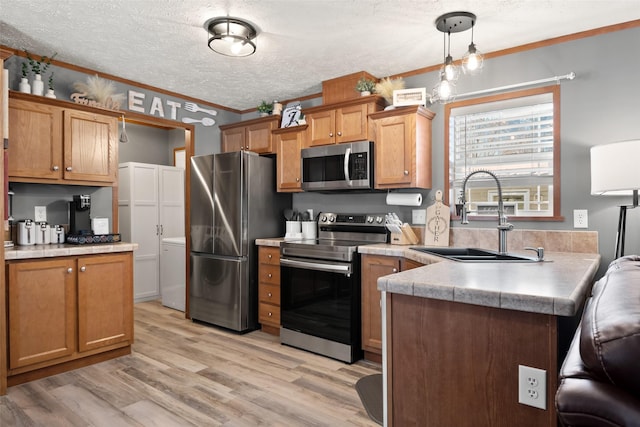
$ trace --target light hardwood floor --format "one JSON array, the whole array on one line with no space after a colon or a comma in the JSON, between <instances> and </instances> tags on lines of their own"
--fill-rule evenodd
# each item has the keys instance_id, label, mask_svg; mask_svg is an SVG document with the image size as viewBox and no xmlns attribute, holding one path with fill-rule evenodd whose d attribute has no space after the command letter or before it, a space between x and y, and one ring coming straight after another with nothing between
<instances>
[{"instance_id":1,"label":"light hardwood floor","mask_svg":"<svg viewBox=\"0 0 640 427\"><path fill-rule=\"evenodd\" d=\"M6 396L0 396L0 426L15 426L237 426L377 426L368 417L353 386L360 377L381 371L379 365L361 361L351 365L281 345L276 337L258 331L240 335L185 320L182 313L164 307L158 302L148 302L135 305L135 342L131 355L10 388Z\"/></svg>"}]
</instances>

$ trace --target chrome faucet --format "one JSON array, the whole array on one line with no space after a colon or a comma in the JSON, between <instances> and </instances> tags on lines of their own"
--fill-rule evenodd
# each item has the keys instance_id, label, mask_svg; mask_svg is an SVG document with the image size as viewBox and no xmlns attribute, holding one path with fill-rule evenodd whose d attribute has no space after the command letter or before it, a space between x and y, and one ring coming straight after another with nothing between
<instances>
[{"instance_id":1,"label":"chrome faucet","mask_svg":"<svg viewBox=\"0 0 640 427\"><path fill-rule=\"evenodd\" d=\"M501 184L497 176L492 172L485 170L478 170L468 174L463 183L461 201L462 205L461 216L461 224L468 224L466 200L465 198L467 182L471 176L480 173L484 173L489 175L496 181L498 193L498 224L497 228L499 232L499 253L503 254L507 253L507 235L506 233L514 228L513 224L507 222L507 218L504 213L504 209Z\"/></svg>"}]
</instances>

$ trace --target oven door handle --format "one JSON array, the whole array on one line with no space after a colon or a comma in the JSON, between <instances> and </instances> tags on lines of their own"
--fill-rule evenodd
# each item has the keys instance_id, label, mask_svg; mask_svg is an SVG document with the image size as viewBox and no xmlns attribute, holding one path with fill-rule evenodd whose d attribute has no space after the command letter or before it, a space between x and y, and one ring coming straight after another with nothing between
<instances>
[{"instance_id":1,"label":"oven door handle","mask_svg":"<svg viewBox=\"0 0 640 427\"><path fill-rule=\"evenodd\" d=\"M304 269L321 271L342 273L348 276L352 273L350 265L344 265L332 264L320 263L315 261L313 262L295 260L284 258L280 258L280 266L285 266Z\"/></svg>"}]
</instances>

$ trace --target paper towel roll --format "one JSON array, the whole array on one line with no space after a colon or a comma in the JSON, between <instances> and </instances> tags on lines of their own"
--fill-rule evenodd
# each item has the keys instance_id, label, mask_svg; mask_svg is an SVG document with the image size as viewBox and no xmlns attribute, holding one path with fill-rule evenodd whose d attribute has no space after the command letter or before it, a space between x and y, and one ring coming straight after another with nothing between
<instances>
[{"instance_id":1,"label":"paper towel roll","mask_svg":"<svg viewBox=\"0 0 640 427\"><path fill-rule=\"evenodd\" d=\"M422 195L419 193L388 193L386 199L386 205L409 206L421 206L422 202Z\"/></svg>"}]
</instances>

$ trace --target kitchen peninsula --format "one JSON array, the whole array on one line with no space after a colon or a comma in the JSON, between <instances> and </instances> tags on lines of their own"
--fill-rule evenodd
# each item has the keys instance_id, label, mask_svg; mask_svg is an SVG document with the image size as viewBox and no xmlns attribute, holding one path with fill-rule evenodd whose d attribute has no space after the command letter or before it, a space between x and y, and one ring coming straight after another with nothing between
<instances>
[{"instance_id":1,"label":"kitchen peninsula","mask_svg":"<svg viewBox=\"0 0 640 427\"><path fill-rule=\"evenodd\" d=\"M380 278L377 287L382 292L384 337L383 369L385 373L385 400L388 425L459 426L557 426L554 397L557 386L557 374L564 346L561 336L562 323L579 315L600 263L600 254L550 252L546 254L544 262L522 263L467 263L448 261L405 248L385 245L373 245L360 248L361 253L390 256L401 256L428 265ZM518 365L546 370L547 386L540 389L547 397L540 402L547 409L540 409L518 403Z\"/></svg>"}]
</instances>

